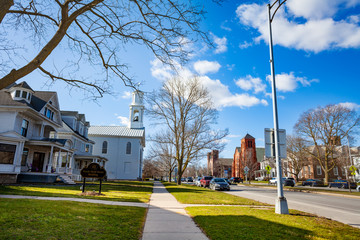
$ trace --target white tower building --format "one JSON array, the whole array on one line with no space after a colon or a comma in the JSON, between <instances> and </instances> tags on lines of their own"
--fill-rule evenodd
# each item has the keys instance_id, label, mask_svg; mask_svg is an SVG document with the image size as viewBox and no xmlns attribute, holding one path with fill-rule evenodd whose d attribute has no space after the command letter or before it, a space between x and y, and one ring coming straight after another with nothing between
<instances>
[{"instance_id":1,"label":"white tower building","mask_svg":"<svg viewBox=\"0 0 360 240\"><path fill-rule=\"evenodd\" d=\"M143 92L137 90L132 93L132 102L130 105L130 111L129 118L130 116L129 127L131 129L142 129L144 128L143 123L144 106L143 103Z\"/></svg>"}]
</instances>

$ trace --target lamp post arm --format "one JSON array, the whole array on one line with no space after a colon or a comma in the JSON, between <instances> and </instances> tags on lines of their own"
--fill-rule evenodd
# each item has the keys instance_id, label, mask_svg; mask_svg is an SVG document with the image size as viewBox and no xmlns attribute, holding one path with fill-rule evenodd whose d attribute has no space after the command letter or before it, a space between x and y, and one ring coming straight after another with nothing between
<instances>
[{"instance_id":1,"label":"lamp post arm","mask_svg":"<svg viewBox=\"0 0 360 240\"><path fill-rule=\"evenodd\" d=\"M279 4L272 15L271 15L270 19L270 23L272 22L275 15L278 10L287 0L283 0L281 3L281 0L277 0L271 5L270 6L270 10L278 1L279 3Z\"/></svg>"}]
</instances>

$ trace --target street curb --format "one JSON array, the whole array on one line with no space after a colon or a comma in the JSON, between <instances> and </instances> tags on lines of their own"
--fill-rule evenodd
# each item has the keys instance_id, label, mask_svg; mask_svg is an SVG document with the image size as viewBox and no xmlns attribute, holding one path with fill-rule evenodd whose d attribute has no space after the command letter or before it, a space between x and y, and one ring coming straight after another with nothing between
<instances>
[{"instance_id":1,"label":"street curb","mask_svg":"<svg viewBox=\"0 0 360 240\"><path fill-rule=\"evenodd\" d=\"M337 196L349 198L360 199L360 196L351 195L343 194L339 194L327 192L323 192L311 190L303 189L305 190L299 189L291 189L283 188L284 191L299 192L309 193L320 194L324 195ZM258 185L249 185L241 184L238 186L246 186L258 188L275 189L277 189L276 188L264 186Z\"/></svg>"}]
</instances>

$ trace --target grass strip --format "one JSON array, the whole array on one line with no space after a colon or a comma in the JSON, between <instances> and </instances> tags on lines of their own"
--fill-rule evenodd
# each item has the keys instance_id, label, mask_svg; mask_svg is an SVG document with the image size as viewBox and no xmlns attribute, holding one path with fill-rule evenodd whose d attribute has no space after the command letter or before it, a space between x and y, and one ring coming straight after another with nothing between
<instances>
[{"instance_id":1,"label":"grass strip","mask_svg":"<svg viewBox=\"0 0 360 240\"><path fill-rule=\"evenodd\" d=\"M179 186L174 183L163 183L168 191L182 204L206 204L229 205L269 205L264 203L253 200L232 195L221 192L215 191L205 188L203 188L191 185L181 185Z\"/></svg>"},{"instance_id":2,"label":"grass strip","mask_svg":"<svg viewBox=\"0 0 360 240\"><path fill-rule=\"evenodd\" d=\"M85 198L103 200L130 202L142 202L146 203L149 202L153 187L153 182L127 181L119 181L115 182L104 182L102 185L102 195L98 196L94 196L90 195L86 196L81 195L82 191L79 185L38 185L23 184L19 185L4 185L0 186L0 194L15 195L37 196L52 197L64 197ZM99 182L91 182L86 185L85 192L99 192Z\"/></svg>"},{"instance_id":3,"label":"grass strip","mask_svg":"<svg viewBox=\"0 0 360 240\"><path fill-rule=\"evenodd\" d=\"M53 201L22 199L23 200L7 199L0 199L0 209L4 209L0 213L1 239L104 239L139 239L141 236L142 228L145 220L146 208L130 207L112 206L96 204L71 202L65 201Z\"/></svg>"},{"instance_id":4,"label":"grass strip","mask_svg":"<svg viewBox=\"0 0 360 240\"><path fill-rule=\"evenodd\" d=\"M275 214L273 209L266 210L262 209L257 209L246 207L235 207L218 206L216 207L190 207L186 208L187 212L192 216L194 220L204 231L210 239L218 240L241 239L253 239L262 240L280 239L284 240L305 239L327 240L332 239L347 239L352 240L359 239L360 233L360 229L355 228L345 224L335 221L294 210L290 210L290 215L283 215Z\"/></svg>"}]
</instances>

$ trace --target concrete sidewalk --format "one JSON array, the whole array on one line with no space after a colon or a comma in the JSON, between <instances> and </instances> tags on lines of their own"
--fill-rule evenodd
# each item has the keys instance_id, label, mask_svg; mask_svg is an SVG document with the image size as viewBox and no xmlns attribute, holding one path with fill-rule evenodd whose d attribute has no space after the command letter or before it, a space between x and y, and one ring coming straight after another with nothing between
<instances>
[{"instance_id":1,"label":"concrete sidewalk","mask_svg":"<svg viewBox=\"0 0 360 240\"><path fill-rule=\"evenodd\" d=\"M183 207L166 189L163 184L159 182L155 182L153 192L151 196L150 203L143 233L142 240L167 240L171 239L178 240L203 240L208 239L204 233L200 230L186 212Z\"/></svg>"}]
</instances>

